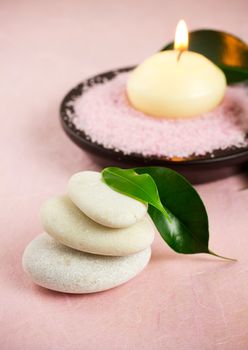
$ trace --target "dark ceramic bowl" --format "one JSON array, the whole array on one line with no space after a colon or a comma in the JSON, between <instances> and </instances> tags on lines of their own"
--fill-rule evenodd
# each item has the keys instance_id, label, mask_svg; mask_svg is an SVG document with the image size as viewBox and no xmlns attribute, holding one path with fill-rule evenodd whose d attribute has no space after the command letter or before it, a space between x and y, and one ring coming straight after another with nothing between
<instances>
[{"instance_id":1,"label":"dark ceramic bowl","mask_svg":"<svg viewBox=\"0 0 248 350\"><path fill-rule=\"evenodd\" d=\"M117 76L118 74L132 70L135 67L127 67L103 73L92 77L84 81L71 90L64 98L61 104L60 111L60 120L64 130L71 140L84 150L90 152L101 166L105 166L118 165L123 167L146 166L162 166L171 168L181 173L194 183L198 183L215 180L229 176L242 170L248 163L248 147L242 148L233 147L225 150L216 150L211 154L203 156L192 156L189 158L185 158L173 160L165 157L152 156L148 157L135 153L127 155L119 151L112 149L107 149L101 144L91 141L89 137L82 130L78 130L73 122L74 118L74 101L84 94L84 87L88 89L97 84L103 84Z\"/></svg>"}]
</instances>

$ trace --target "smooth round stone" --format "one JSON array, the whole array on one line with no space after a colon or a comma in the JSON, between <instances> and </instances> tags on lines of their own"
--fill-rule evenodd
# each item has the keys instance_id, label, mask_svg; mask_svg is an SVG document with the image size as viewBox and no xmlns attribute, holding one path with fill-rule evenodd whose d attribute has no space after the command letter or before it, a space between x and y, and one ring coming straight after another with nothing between
<instances>
[{"instance_id":1,"label":"smooth round stone","mask_svg":"<svg viewBox=\"0 0 248 350\"><path fill-rule=\"evenodd\" d=\"M126 228L110 228L100 225L92 220L73 204L69 197L65 196L58 196L50 199L42 206L41 213L41 219L44 229L48 233L61 243L75 249L86 252L103 255L118 256L124 256L132 254L142 250L150 246L154 239L154 227L148 215L134 225Z\"/></svg>"},{"instance_id":2,"label":"smooth round stone","mask_svg":"<svg viewBox=\"0 0 248 350\"><path fill-rule=\"evenodd\" d=\"M143 270L148 263L151 255L151 249L149 248L140 252L127 257L111 257L95 255L76 251L57 242L51 237L44 232L28 244L24 252L22 261L24 270L31 278L35 283L43 287L57 291L69 293L91 293L106 290L117 286L126 282Z\"/></svg>"},{"instance_id":3,"label":"smooth round stone","mask_svg":"<svg viewBox=\"0 0 248 350\"><path fill-rule=\"evenodd\" d=\"M77 207L93 220L102 225L113 228L121 228L131 226L143 218L147 211L147 205L140 202L132 198L114 191L107 185L103 181L101 173L92 171L83 171L75 174L70 178L68 188L68 195Z\"/></svg>"}]
</instances>

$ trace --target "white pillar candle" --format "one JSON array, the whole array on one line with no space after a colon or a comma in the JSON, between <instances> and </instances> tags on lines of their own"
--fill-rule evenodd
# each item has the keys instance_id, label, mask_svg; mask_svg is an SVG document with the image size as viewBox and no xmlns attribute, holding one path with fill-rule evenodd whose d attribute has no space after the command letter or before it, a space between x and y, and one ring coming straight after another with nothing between
<instances>
[{"instance_id":1,"label":"white pillar candle","mask_svg":"<svg viewBox=\"0 0 248 350\"><path fill-rule=\"evenodd\" d=\"M134 108L152 116L174 118L184 118L196 116L214 109L222 100L224 96L226 87L226 81L224 73L213 63L201 54L189 51L181 51L183 46L180 38L184 37L185 42L187 37L184 32L179 38L175 47L180 50L170 50L157 53L146 60L130 73L127 84L127 93L129 101Z\"/></svg>"}]
</instances>

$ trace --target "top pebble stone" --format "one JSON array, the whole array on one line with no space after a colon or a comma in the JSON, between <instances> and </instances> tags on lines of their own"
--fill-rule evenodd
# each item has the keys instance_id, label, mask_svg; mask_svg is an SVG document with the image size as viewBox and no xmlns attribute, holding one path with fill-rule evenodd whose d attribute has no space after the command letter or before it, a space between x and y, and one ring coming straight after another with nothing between
<instances>
[{"instance_id":1,"label":"top pebble stone","mask_svg":"<svg viewBox=\"0 0 248 350\"><path fill-rule=\"evenodd\" d=\"M92 171L83 171L75 174L70 178L68 188L68 194L73 203L86 215L96 222L104 226L115 228L123 228L133 225L144 217L147 212L147 205L142 203L139 201L125 195L119 193L113 190L103 182L101 173Z\"/></svg>"}]
</instances>

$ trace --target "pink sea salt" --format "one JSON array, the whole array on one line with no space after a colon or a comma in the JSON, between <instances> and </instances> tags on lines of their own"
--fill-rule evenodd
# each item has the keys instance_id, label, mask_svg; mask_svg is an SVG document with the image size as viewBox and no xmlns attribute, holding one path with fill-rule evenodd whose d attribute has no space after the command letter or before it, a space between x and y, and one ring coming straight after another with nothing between
<instances>
[{"instance_id":1,"label":"pink sea salt","mask_svg":"<svg viewBox=\"0 0 248 350\"><path fill-rule=\"evenodd\" d=\"M248 130L248 97L247 90L242 86L228 87L223 102L215 110L192 119L180 120L159 119L142 113L131 107L125 93L125 86L128 73L122 73L112 80L102 84L96 84L75 101L75 116L73 120L77 128L84 131L92 141L101 144L106 148L121 150L124 154L137 153L147 156L151 155L171 157L188 157L192 155L204 155L218 149L226 149L233 146L238 147L248 146L247 134Z\"/></svg>"}]
</instances>

